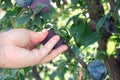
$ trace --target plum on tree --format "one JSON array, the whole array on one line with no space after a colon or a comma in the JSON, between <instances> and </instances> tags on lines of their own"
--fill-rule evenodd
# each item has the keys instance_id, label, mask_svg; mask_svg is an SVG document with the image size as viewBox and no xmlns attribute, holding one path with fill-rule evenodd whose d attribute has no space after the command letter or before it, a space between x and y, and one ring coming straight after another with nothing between
<instances>
[{"instance_id":1,"label":"plum on tree","mask_svg":"<svg viewBox=\"0 0 120 80\"><path fill-rule=\"evenodd\" d=\"M104 23L105 30L110 33L113 33L115 30L114 19L111 15L111 17L106 19Z\"/></svg>"},{"instance_id":2,"label":"plum on tree","mask_svg":"<svg viewBox=\"0 0 120 80\"><path fill-rule=\"evenodd\" d=\"M96 24L94 23L90 23L89 26L90 28L93 32L96 31Z\"/></svg>"},{"instance_id":3,"label":"plum on tree","mask_svg":"<svg viewBox=\"0 0 120 80\"><path fill-rule=\"evenodd\" d=\"M41 11L41 12L45 12L49 11L50 7L51 7L50 2L49 0L33 0L33 2L29 5L32 10L34 11L39 4L45 4L45 6Z\"/></svg>"},{"instance_id":4,"label":"plum on tree","mask_svg":"<svg viewBox=\"0 0 120 80\"><path fill-rule=\"evenodd\" d=\"M100 61L96 59L94 60L88 64L87 69L91 78L93 79L91 80L101 80L105 78L107 73L107 70L104 64Z\"/></svg>"},{"instance_id":5,"label":"plum on tree","mask_svg":"<svg viewBox=\"0 0 120 80\"><path fill-rule=\"evenodd\" d=\"M16 0L17 5L21 7L26 7L32 3L32 0Z\"/></svg>"},{"instance_id":6,"label":"plum on tree","mask_svg":"<svg viewBox=\"0 0 120 80\"><path fill-rule=\"evenodd\" d=\"M49 29L48 34L45 40L42 41L42 43L43 45L47 43L47 42L55 35L57 34L53 31L55 30L50 30ZM53 48L54 49L60 46L64 43L64 41L61 37L60 39L57 43Z\"/></svg>"}]
</instances>

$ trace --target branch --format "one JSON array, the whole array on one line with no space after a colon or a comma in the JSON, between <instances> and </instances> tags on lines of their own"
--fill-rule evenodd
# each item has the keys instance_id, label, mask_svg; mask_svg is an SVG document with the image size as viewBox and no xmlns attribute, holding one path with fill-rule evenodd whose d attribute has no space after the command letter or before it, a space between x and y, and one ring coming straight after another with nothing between
<instances>
[{"instance_id":1,"label":"branch","mask_svg":"<svg viewBox=\"0 0 120 80\"><path fill-rule=\"evenodd\" d=\"M68 50L70 54L74 56L77 61L87 70L87 66L85 62L83 61L82 60L80 57L76 57L76 54L69 46Z\"/></svg>"},{"instance_id":2,"label":"branch","mask_svg":"<svg viewBox=\"0 0 120 80\"><path fill-rule=\"evenodd\" d=\"M34 66L32 68L32 73L36 80L42 80L38 72L37 73L37 68L38 67Z\"/></svg>"}]
</instances>

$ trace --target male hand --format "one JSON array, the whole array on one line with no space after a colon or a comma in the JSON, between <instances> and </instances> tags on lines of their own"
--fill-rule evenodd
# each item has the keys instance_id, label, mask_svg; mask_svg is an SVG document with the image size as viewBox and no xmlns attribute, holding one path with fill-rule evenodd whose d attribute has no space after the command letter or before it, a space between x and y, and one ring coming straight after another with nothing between
<instances>
[{"instance_id":1,"label":"male hand","mask_svg":"<svg viewBox=\"0 0 120 80\"><path fill-rule=\"evenodd\" d=\"M0 33L0 68L21 68L26 67L33 66L37 64L40 64L45 63L50 61L66 50L67 50L68 47L65 45L61 45L61 46L57 48L52 50L52 49L57 42L59 41L60 37L57 35L53 36L44 46L39 49L36 49L37 46L47 37L48 31L46 29L41 32L35 32L25 29L14 29L10 30L6 32Z\"/></svg>"}]
</instances>

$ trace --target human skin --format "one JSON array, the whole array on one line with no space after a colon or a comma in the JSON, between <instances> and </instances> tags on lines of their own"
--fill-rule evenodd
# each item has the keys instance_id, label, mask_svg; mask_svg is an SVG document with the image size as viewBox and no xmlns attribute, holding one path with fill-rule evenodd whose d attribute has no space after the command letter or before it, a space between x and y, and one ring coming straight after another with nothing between
<instances>
[{"instance_id":1,"label":"human skin","mask_svg":"<svg viewBox=\"0 0 120 80\"><path fill-rule=\"evenodd\" d=\"M52 60L58 56L58 55L66 50L67 50L68 47L65 45L61 45L61 46L57 48L52 50L52 49L57 42L59 41L60 37L57 35L53 36L44 46L39 49L36 48L46 37L48 33L48 31L46 29L40 32L34 32L30 30L24 29L14 29L10 30L6 32L0 33L0 68L21 68L33 66L39 64L41 64L46 63Z\"/></svg>"}]
</instances>

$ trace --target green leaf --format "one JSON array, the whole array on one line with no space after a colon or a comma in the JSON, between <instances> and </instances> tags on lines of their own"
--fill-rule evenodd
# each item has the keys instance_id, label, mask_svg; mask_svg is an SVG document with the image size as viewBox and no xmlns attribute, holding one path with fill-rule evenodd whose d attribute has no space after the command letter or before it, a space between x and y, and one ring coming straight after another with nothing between
<instances>
[{"instance_id":1,"label":"green leaf","mask_svg":"<svg viewBox=\"0 0 120 80\"><path fill-rule=\"evenodd\" d=\"M15 77L18 71L19 70L11 70L10 76L13 78Z\"/></svg>"},{"instance_id":2,"label":"green leaf","mask_svg":"<svg viewBox=\"0 0 120 80\"><path fill-rule=\"evenodd\" d=\"M97 32L99 32L100 29L103 25L107 17L106 15L105 17L101 18L97 24L96 27Z\"/></svg>"},{"instance_id":3,"label":"green leaf","mask_svg":"<svg viewBox=\"0 0 120 80\"><path fill-rule=\"evenodd\" d=\"M66 25L67 27L72 20L74 23L75 25L78 20L80 14L78 14L72 17L67 21Z\"/></svg>"},{"instance_id":4,"label":"green leaf","mask_svg":"<svg viewBox=\"0 0 120 80\"><path fill-rule=\"evenodd\" d=\"M19 8L18 7L14 7L11 9L7 10L5 17L8 18L6 17L11 17L17 15Z\"/></svg>"},{"instance_id":5,"label":"green leaf","mask_svg":"<svg viewBox=\"0 0 120 80\"><path fill-rule=\"evenodd\" d=\"M15 22L16 26L20 26L23 25L28 22L31 18L32 14L30 13L23 13L21 16L17 17Z\"/></svg>"},{"instance_id":6,"label":"green leaf","mask_svg":"<svg viewBox=\"0 0 120 80\"><path fill-rule=\"evenodd\" d=\"M81 38L81 42L84 46L85 47L86 47L95 42L99 39L99 35L98 37L97 32L94 32L87 35L88 36L84 36Z\"/></svg>"},{"instance_id":7,"label":"green leaf","mask_svg":"<svg viewBox=\"0 0 120 80\"><path fill-rule=\"evenodd\" d=\"M0 75L0 80L4 80L8 78L10 76L8 75Z\"/></svg>"},{"instance_id":8,"label":"green leaf","mask_svg":"<svg viewBox=\"0 0 120 80\"><path fill-rule=\"evenodd\" d=\"M86 23L85 23L81 20L79 20L73 24L70 30L71 33L75 40L77 45L80 46L81 44L80 35L81 37L86 28Z\"/></svg>"},{"instance_id":9,"label":"green leaf","mask_svg":"<svg viewBox=\"0 0 120 80\"><path fill-rule=\"evenodd\" d=\"M107 52L103 51L101 51L97 53L96 58L98 59L102 59L106 57L107 56Z\"/></svg>"}]
</instances>

